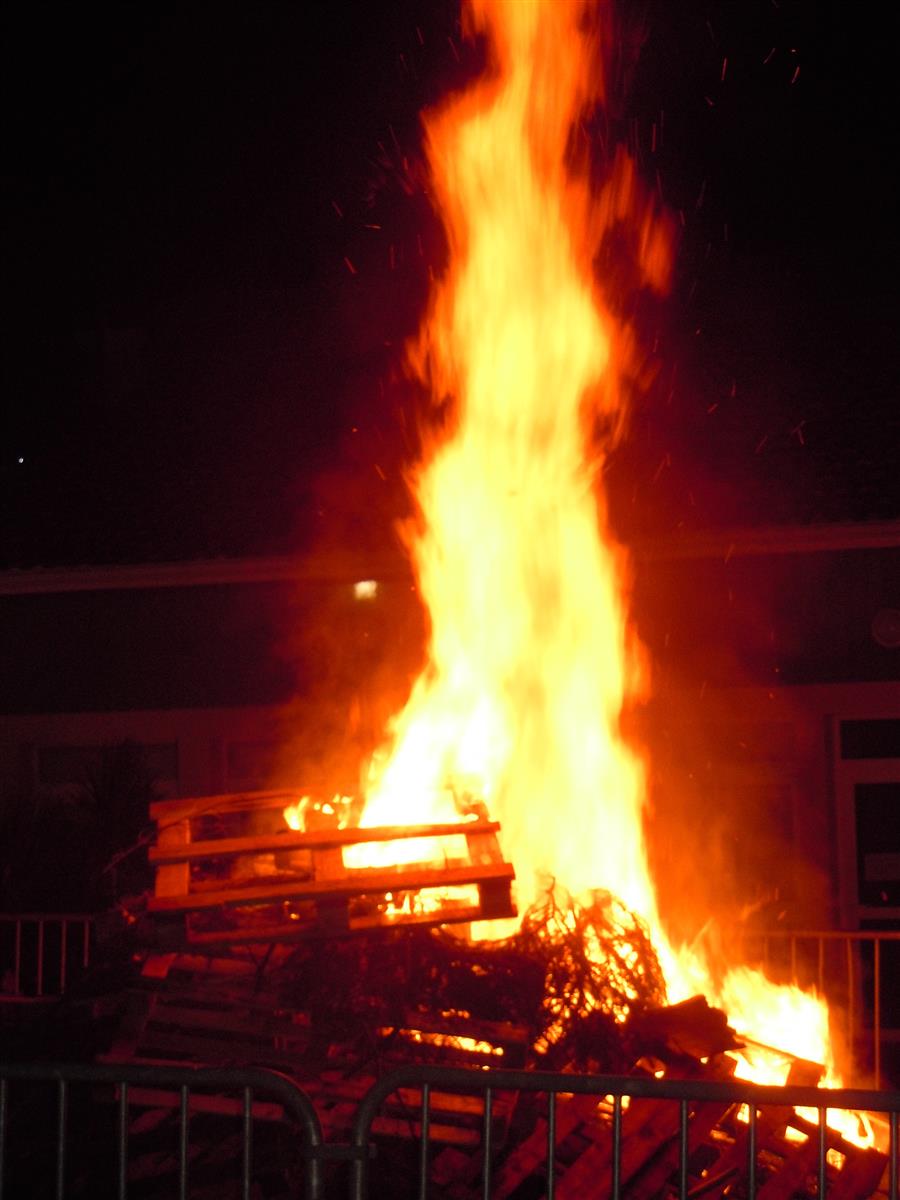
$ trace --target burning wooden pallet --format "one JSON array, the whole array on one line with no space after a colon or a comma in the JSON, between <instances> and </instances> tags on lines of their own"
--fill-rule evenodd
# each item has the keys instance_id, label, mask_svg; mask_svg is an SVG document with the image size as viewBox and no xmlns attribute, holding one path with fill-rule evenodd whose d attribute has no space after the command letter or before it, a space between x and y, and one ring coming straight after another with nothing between
<instances>
[{"instance_id":1,"label":"burning wooden pallet","mask_svg":"<svg viewBox=\"0 0 900 1200\"><path fill-rule=\"evenodd\" d=\"M328 936L412 924L432 925L515 916L511 890L515 869L504 860L497 841L498 823L480 818L456 823L396 827L289 829L281 813L297 798L294 793L275 791L162 801L152 804L150 814L158 832L148 857L156 869L154 893L148 906L151 913L183 916L186 940L194 945L295 940L313 935ZM374 867L346 866L345 850L424 839L442 860Z\"/></svg>"},{"instance_id":2,"label":"burning wooden pallet","mask_svg":"<svg viewBox=\"0 0 900 1200\"><path fill-rule=\"evenodd\" d=\"M147 956L139 984L129 991L114 1042L100 1061L166 1065L230 1066L235 1063L272 1068L289 1075L312 1097L327 1137L333 1141L347 1138L359 1103L382 1071L414 1060L452 1065L483 1066L491 1062L521 1066L528 1033L512 1023L476 1021L464 1013L435 1015L408 1009L392 1026L375 1029L363 1047L350 1030L343 1041L335 1031L318 1029L314 1014L286 1009L266 979L280 968L277 959L269 959L263 966L238 951L233 956L213 958L196 954L155 954ZM437 1145L476 1150L483 1125L483 1101L438 1090L432 1091L430 1136ZM419 1136L421 1091L403 1088L390 1099L372 1128L378 1137L406 1140ZM178 1108L179 1094L156 1088L130 1088L131 1104L159 1112ZM198 1111L230 1115L235 1102L204 1097ZM513 1105L501 1098L492 1111L498 1134Z\"/></svg>"},{"instance_id":3,"label":"burning wooden pallet","mask_svg":"<svg viewBox=\"0 0 900 1200\"><path fill-rule=\"evenodd\" d=\"M562 1200L611 1196L613 1171L613 1106L611 1097L575 1094L557 1096L553 1128L555 1195ZM618 1174L620 1195L628 1200L653 1200L678 1194L681 1147L680 1106L670 1100L638 1098L623 1106ZM750 1131L742 1106L724 1101L688 1101L687 1119L687 1184L690 1197L746 1195ZM762 1200L790 1200L817 1195L818 1127L787 1105L759 1110L756 1126L757 1196ZM634 1073L697 1081L727 1081L735 1074L736 1062L718 1038L710 1037L705 1054L697 1036L693 1038L696 1057L684 1054L679 1045L685 1017L699 1016L702 1036L715 1031L705 1019L706 1002L696 999L652 1015L657 1025L671 1019L680 1034L635 1065ZM491 1191L492 1200L513 1200L520 1195L541 1196L547 1175L548 1117L534 1097L519 1108L519 1120L525 1130L496 1148ZM853 1145L832 1128L826 1129L828 1196L857 1200L883 1195L888 1159L880 1150ZM460 1147L446 1147L434 1161L434 1178L450 1200L472 1200L480 1194L483 1162L480 1148L471 1154ZM822 1067L796 1059L787 1083L802 1086L816 1086Z\"/></svg>"},{"instance_id":4,"label":"burning wooden pallet","mask_svg":"<svg viewBox=\"0 0 900 1200\"><path fill-rule=\"evenodd\" d=\"M291 1010L273 987L285 966L276 957L297 951L284 946L270 959L256 961L253 949L236 947L230 957L182 954L150 955L109 1061L215 1064L242 1063L274 1067L290 1074L313 1099L329 1141L345 1141L361 1099L382 1072L403 1063L428 1062L481 1067L522 1065L528 1050L528 1032L510 1023L478 1020L463 1012L409 1008L389 1026L373 1025L363 1038L339 1025L317 1025L317 1013ZM633 1072L689 1080L728 1080L735 1070L733 1035L722 1014L697 998L668 1009L655 1010L635 1020L631 1036L646 1048ZM557 1196L607 1195L612 1171L612 1106L609 1098L572 1094L557 1097L554 1128ZM675 1102L638 1098L627 1104L622 1115L619 1175L623 1197L642 1200L673 1194L680 1157L680 1110ZM492 1195L498 1199L541 1194L547 1169L548 1121L542 1096L497 1092L492 1107ZM432 1181L447 1200L466 1200L482 1193L484 1099L433 1088L429 1100L429 1135L434 1145ZM740 1195L747 1175L749 1129L737 1104L691 1101L688 1110L688 1179L691 1195ZM756 1129L758 1194L768 1200L814 1195L818 1131L799 1113L784 1105L760 1110ZM421 1125L421 1090L409 1086L390 1096L372 1126L385 1163L402 1167L417 1159ZM829 1195L851 1200L878 1195L887 1160L881 1153L856 1147L829 1129ZM146 1088L133 1093L132 1102L149 1110L142 1121L160 1120L180 1103L177 1094ZM797 1059L788 1083L813 1086L822 1069ZM209 1112L219 1112L216 1101L208 1101Z\"/></svg>"}]
</instances>

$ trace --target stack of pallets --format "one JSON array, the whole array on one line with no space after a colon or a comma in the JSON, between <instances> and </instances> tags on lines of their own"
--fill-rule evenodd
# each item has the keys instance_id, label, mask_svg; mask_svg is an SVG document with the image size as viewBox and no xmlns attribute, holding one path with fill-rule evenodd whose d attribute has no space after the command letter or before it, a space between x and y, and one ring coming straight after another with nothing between
<instances>
[{"instance_id":1,"label":"stack of pallets","mask_svg":"<svg viewBox=\"0 0 900 1200\"><path fill-rule=\"evenodd\" d=\"M497 822L479 819L450 824L368 828L321 828L294 832L285 822L281 812L297 798L294 792L259 792L155 802L150 808L157 835L148 855L155 870L155 888L148 905L152 915L178 917L183 924L185 942L195 946L289 941L310 936L331 936L410 924L442 924L515 916L511 890L515 870L500 854ZM441 859L381 867L347 867L343 852L368 845L404 842L423 839ZM459 896L462 888L470 889L469 896Z\"/></svg>"}]
</instances>

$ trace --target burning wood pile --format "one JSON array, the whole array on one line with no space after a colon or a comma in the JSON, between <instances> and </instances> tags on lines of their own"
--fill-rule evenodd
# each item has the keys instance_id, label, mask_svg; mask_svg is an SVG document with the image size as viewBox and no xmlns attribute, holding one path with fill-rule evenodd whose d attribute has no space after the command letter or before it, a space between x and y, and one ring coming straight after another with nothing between
<instances>
[{"instance_id":1,"label":"burning wood pile","mask_svg":"<svg viewBox=\"0 0 900 1200\"><path fill-rule=\"evenodd\" d=\"M472 941L449 924L437 901L418 904L414 897L439 884L440 875L404 865L363 876L363 886L333 860L324 881L342 886L317 892L316 854L355 844L352 831L258 833L259 827L286 805L282 792L165 802L154 806L156 884L143 934L158 944L144 952L143 969L107 1060L268 1066L290 1074L313 1097L329 1141L346 1140L358 1103L378 1077L394 1067L417 1063L641 1075L690 1080L726 1080L734 1077L741 1043L724 1015L699 996L667 1008L665 980L645 926L609 893L595 892L586 907L549 894L526 912L514 933L496 941ZM633 1099L622 1116L621 1194L645 1198L667 1195L678 1170L679 1112L671 1102ZM549 1136L542 1102L527 1094L498 1093L492 1111L495 1198L540 1194ZM435 1195L460 1200L479 1195L484 1110L481 1100L435 1089L430 1097ZM595 1096L560 1096L555 1121L557 1196L596 1194L596 1179L610 1177L611 1105ZM689 1147L692 1194L737 1195L747 1166L748 1127L737 1105L706 1102L689 1105ZM760 1197L812 1196L817 1148L814 1124L784 1105L761 1112L756 1130ZM372 1128L396 1185L417 1163L419 1091L403 1088L392 1096ZM860 1199L879 1194L888 1158L829 1129L830 1195ZM509 914L509 874L453 867L478 887L505 880L507 891L497 915ZM178 1103L177 1096L133 1088L132 1103L158 1113ZM823 1067L794 1058L787 1081L814 1086ZM499 859L494 825L475 818L469 836L492 839L490 862ZM485 919L491 905L460 907L450 916ZM413 894L396 911L394 902L404 890ZM323 894L341 908L317 907Z\"/></svg>"},{"instance_id":2,"label":"burning wood pile","mask_svg":"<svg viewBox=\"0 0 900 1200\"><path fill-rule=\"evenodd\" d=\"M629 562L612 529L601 478L627 419L627 399L657 368L624 315L640 309L642 291L665 292L672 265L672 223L640 179L608 116L595 139L589 130L615 71L609 4L587 13L583 0L468 0L463 27L484 59L484 75L425 117L430 196L443 218L448 258L407 361L440 415L422 434L422 461L410 472L412 517L403 528L430 634L423 668L370 760L359 801L300 802L293 833L284 822L297 797L274 793L156 804L155 889L148 908L161 952L148 956L130 1020L113 1053L128 1056L247 1062L286 1069L317 1098L328 1135L343 1137L361 1094L391 1064L426 1061L600 1071L716 1080L757 1070L731 1030L782 1048L774 1075L753 1075L759 1082L814 1081L830 1053L827 1009L817 997L775 985L739 964L712 963L692 945L672 946L658 907L642 834L648 775L641 753L622 736L622 715L648 695L646 657L628 620ZM734 1106L693 1104L689 1134L692 1195L742 1195L747 1132ZM677 1114L652 1101L635 1100L624 1115L622 1173L629 1197L667 1196L676 1162ZM609 1163L609 1110L574 1095L560 1102L556 1132L561 1196L592 1195ZM523 1098L500 1097L495 1108L498 1196L540 1195L543 1116ZM435 1096L431 1138L445 1146L433 1164L447 1198L475 1194L481 1109L463 1097ZM758 1164L765 1199L807 1195L813 1141L801 1115L784 1108L761 1124ZM849 1131L829 1131L835 1197L876 1195L885 1158L849 1144ZM399 1094L375 1130L409 1151L412 1097ZM523 918L515 933L498 925L513 914L513 863ZM449 929L478 924L470 939Z\"/></svg>"}]
</instances>

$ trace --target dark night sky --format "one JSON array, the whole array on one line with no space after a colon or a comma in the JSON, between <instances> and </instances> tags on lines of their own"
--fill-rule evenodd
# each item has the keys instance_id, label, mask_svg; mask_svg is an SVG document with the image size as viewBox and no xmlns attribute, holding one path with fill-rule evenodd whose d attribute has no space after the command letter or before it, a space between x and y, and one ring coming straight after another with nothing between
<instances>
[{"instance_id":1,"label":"dark night sky","mask_svg":"<svg viewBox=\"0 0 900 1200\"><path fill-rule=\"evenodd\" d=\"M4 144L2 566L129 561L284 550L328 538L365 547L387 542L398 503L397 465L408 450L399 419L408 407L407 389L393 381L402 338L413 329L441 243L416 167L419 109L463 76L475 53L460 46L453 2L352 3L327 4L96 6L7 5L3 19ZM674 293L641 320L660 345L658 384L637 405L631 437L608 473L625 533L670 533L677 525L900 517L897 316L896 71L889 62L890 33L847 5L778 0L651 2L627 6L625 51L611 127L636 147L644 176L658 183L682 230ZM665 136L652 152L651 129L663 111Z\"/></svg>"}]
</instances>

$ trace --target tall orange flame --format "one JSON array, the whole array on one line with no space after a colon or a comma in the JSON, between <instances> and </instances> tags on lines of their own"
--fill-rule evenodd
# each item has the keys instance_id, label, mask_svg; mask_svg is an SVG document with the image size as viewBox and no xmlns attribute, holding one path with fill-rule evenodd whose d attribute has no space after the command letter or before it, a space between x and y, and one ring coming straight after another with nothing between
<instances>
[{"instance_id":1,"label":"tall orange flame","mask_svg":"<svg viewBox=\"0 0 900 1200\"><path fill-rule=\"evenodd\" d=\"M412 479L419 514L408 543L431 625L428 659L383 751L373 760L363 824L380 825L454 820L473 801L483 802L502 825L504 849L516 866L522 905L536 898L541 879L552 878L574 894L598 885L611 890L648 922L674 999L702 990L740 1020L741 1030L763 1041L797 1038L782 1020L818 1037L798 1045L799 1054L824 1059L828 1015L815 997L792 996L746 969L731 971L719 988L701 955L669 947L658 913L641 831L646 779L642 761L619 734L620 712L646 683L640 652L627 630L628 560L610 531L598 476L622 426L629 380L637 370L632 335L611 315L592 268L603 237L624 224L644 284L665 289L672 262L667 223L642 191L631 159L619 151L596 195L577 159L579 121L601 95L601 58L583 0L469 0L464 12L468 34L487 36L489 68L483 79L425 119L434 196L446 228L449 259L410 359L438 402L451 408L450 432L436 438Z\"/></svg>"},{"instance_id":2,"label":"tall orange flame","mask_svg":"<svg viewBox=\"0 0 900 1200\"><path fill-rule=\"evenodd\" d=\"M602 882L641 912L653 901L641 835L643 767L617 734L623 698L639 684L639 671L623 610L628 564L610 536L594 481L623 417L621 379L628 366L627 338L604 307L592 274L592 260L604 232L642 207L631 162L621 155L599 200L592 198L586 177L572 170L570 138L573 125L595 99L600 77L597 47L582 29L583 3L490 3L480 0L467 8L469 28L490 35L491 68L488 78L426 120L426 134L435 195L447 229L450 261L412 357L437 399L452 398L454 433L439 444L413 480L421 517L410 543L421 592L431 618L430 658L394 728L392 753L374 769L365 823L453 818L455 802L468 793L484 800L503 826L504 849L516 865L525 902L534 897L537 875L551 874L574 892ZM642 247L646 274L659 285L668 273L669 249L644 204ZM588 454L589 428L600 417L608 433Z\"/></svg>"}]
</instances>

